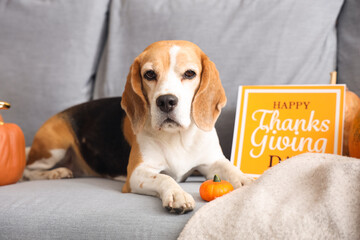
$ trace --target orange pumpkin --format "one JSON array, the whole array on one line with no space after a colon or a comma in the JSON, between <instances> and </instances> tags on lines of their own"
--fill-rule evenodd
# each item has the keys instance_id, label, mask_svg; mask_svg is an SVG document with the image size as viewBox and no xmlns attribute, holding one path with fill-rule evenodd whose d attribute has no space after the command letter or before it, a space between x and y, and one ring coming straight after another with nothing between
<instances>
[{"instance_id":1,"label":"orange pumpkin","mask_svg":"<svg viewBox=\"0 0 360 240\"><path fill-rule=\"evenodd\" d=\"M23 171L25 167L26 162L25 149L25 142L24 135L20 127L15 124L11 123L6 123L5 124L0 114L0 186L8 184L16 183L22 176ZM6 109L11 108L9 104L4 102L0 102L0 109Z\"/></svg>"},{"instance_id":2,"label":"orange pumpkin","mask_svg":"<svg viewBox=\"0 0 360 240\"><path fill-rule=\"evenodd\" d=\"M213 179L214 180L208 180L202 183L200 187L200 195L203 200L207 201L211 201L218 197L219 197L230 192L235 189L233 187L228 181L222 180L217 176L219 175L215 175Z\"/></svg>"},{"instance_id":3,"label":"orange pumpkin","mask_svg":"<svg viewBox=\"0 0 360 240\"><path fill-rule=\"evenodd\" d=\"M343 155L349 155L349 146L350 130L357 113L360 109L360 98L353 92L348 90L346 91L345 102L345 116L344 127L343 148Z\"/></svg>"},{"instance_id":4,"label":"orange pumpkin","mask_svg":"<svg viewBox=\"0 0 360 240\"><path fill-rule=\"evenodd\" d=\"M349 156L352 157L360 158L360 110L359 110L356 115L352 123L349 136Z\"/></svg>"}]
</instances>

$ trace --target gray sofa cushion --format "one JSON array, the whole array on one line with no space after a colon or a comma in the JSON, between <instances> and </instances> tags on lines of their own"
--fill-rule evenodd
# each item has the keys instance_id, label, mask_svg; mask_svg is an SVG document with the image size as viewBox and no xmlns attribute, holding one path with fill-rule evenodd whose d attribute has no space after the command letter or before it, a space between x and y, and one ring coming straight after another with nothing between
<instances>
[{"instance_id":1,"label":"gray sofa cushion","mask_svg":"<svg viewBox=\"0 0 360 240\"><path fill-rule=\"evenodd\" d=\"M26 143L30 146L34 134L43 122L54 114L72 105L89 100L92 95L94 75L98 64L98 57L104 37L106 14L108 7L108 1L85 0L71 1L64 0L36 1L10 0L12 1L0 1L0 100L12 103L12 110L1 113L6 121L16 123L22 127L26 137Z\"/></svg>"},{"instance_id":2,"label":"gray sofa cushion","mask_svg":"<svg viewBox=\"0 0 360 240\"><path fill-rule=\"evenodd\" d=\"M130 1L120 0L113 0L110 10L108 38L96 80L95 93L96 98L121 95L129 68L134 58L148 45L155 41L170 39L178 39L189 40L199 45L203 50L216 64L223 82L228 98L228 103L218 121L217 128L225 155L230 156L233 129L238 85L269 84L314 84L329 83L330 77L329 73L336 69L336 20L342 5L343 0L307 0L303 1L293 0L284 1L270 0L232 0L228 1L208 0L134 0Z\"/></svg>"},{"instance_id":3,"label":"gray sofa cushion","mask_svg":"<svg viewBox=\"0 0 360 240\"><path fill-rule=\"evenodd\" d=\"M186 182L180 184L184 190L191 194L196 201L196 207L194 211L184 215L176 215L168 213L161 205L161 200L154 197L142 195L121 193L122 182L96 178L91 178L60 180L33 181L0 187L0 239L88 239L167 239L165 240L176 239L188 220L205 202L201 199L198 191L200 184L204 179L200 177L192 177Z\"/></svg>"}]
</instances>

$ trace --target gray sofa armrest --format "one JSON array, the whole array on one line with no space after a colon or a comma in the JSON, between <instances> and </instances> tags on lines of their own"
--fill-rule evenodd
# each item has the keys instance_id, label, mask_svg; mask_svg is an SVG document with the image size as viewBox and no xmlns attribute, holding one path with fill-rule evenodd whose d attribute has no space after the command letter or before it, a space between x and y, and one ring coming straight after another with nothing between
<instances>
[{"instance_id":1,"label":"gray sofa armrest","mask_svg":"<svg viewBox=\"0 0 360 240\"><path fill-rule=\"evenodd\" d=\"M359 25L360 21L360 2L356 0L346 0L339 16L338 23L338 52L337 56L338 72L338 78L340 83L346 83L349 89L355 92L360 96L360 29Z\"/></svg>"}]
</instances>

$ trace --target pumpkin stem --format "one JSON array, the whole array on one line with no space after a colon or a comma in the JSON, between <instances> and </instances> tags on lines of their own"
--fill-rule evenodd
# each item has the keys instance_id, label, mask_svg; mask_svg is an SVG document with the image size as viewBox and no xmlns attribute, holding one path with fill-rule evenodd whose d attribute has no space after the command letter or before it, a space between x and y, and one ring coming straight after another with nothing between
<instances>
[{"instance_id":1,"label":"pumpkin stem","mask_svg":"<svg viewBox=\"0 0 360 240\"><path fill-rule=\"evenodd\" d=\"M10 108L10 104L6 102L1 102L0 100L0 110L3 109L8 109ZM0 116L0 125L4 125L4 121L1 115Z\"/></svg>"},{"instance_id":2,"label":"pumpkin stem","mask_svg":"<svg viewBox=\"0 0 360 240\"><path fill-rule=\"evenodd\" d=\"M221 182L221 181L220 177L216 174L215 173L213 180L213 182Z\"/></svg>"},{"instance_id":3,"label":"pumpkin stem","mask_svg":"<svg viewBox=\"0 0 360 240\"><path fill-rule=\"evenodd\" d=\"M9 109L11 105L9 103L0 101L0 109Z\"/></svg>"}]
</instances>

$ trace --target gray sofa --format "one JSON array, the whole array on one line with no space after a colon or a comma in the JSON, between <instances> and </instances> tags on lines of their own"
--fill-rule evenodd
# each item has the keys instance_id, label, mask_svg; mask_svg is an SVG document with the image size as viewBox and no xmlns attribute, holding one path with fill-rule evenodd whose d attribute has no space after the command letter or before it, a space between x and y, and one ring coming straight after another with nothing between
<instances>
[{"instance_id":1,"label":"gray sofa","mask_svg":"<svg viewBox=\"0 0 360 240\"><path fill-rule=\"evenodd\" d=\"M169 39L182 39L194 42L214 61L219 71L228 99L228 103L217 123L217 129L225 155L230 158L231 146L238 86L258 84L328 84L331 71L338 70L338 82L347 84L350 89L360 94L360 2L356 0L234 0L79 0L75 1L63 0L0 0L0 99L12 103L12 109L1 113L6 121L17 123L24 131L27 145L31 145L34 134L44 121L54 114L74 104L105 97L121 95L129 68L134 58L147 46L155 41ZM180 216L171 215L165 211L157 198L132 194L122 194L120 190L123 183L105 179L79 179L26 182L0 187L0 239L176 239L188 219L205 203L200 198L198 189L203 178L197 177L180 185L193 195L197 203L196 211Z\"/></svg>"}]
</instances>

